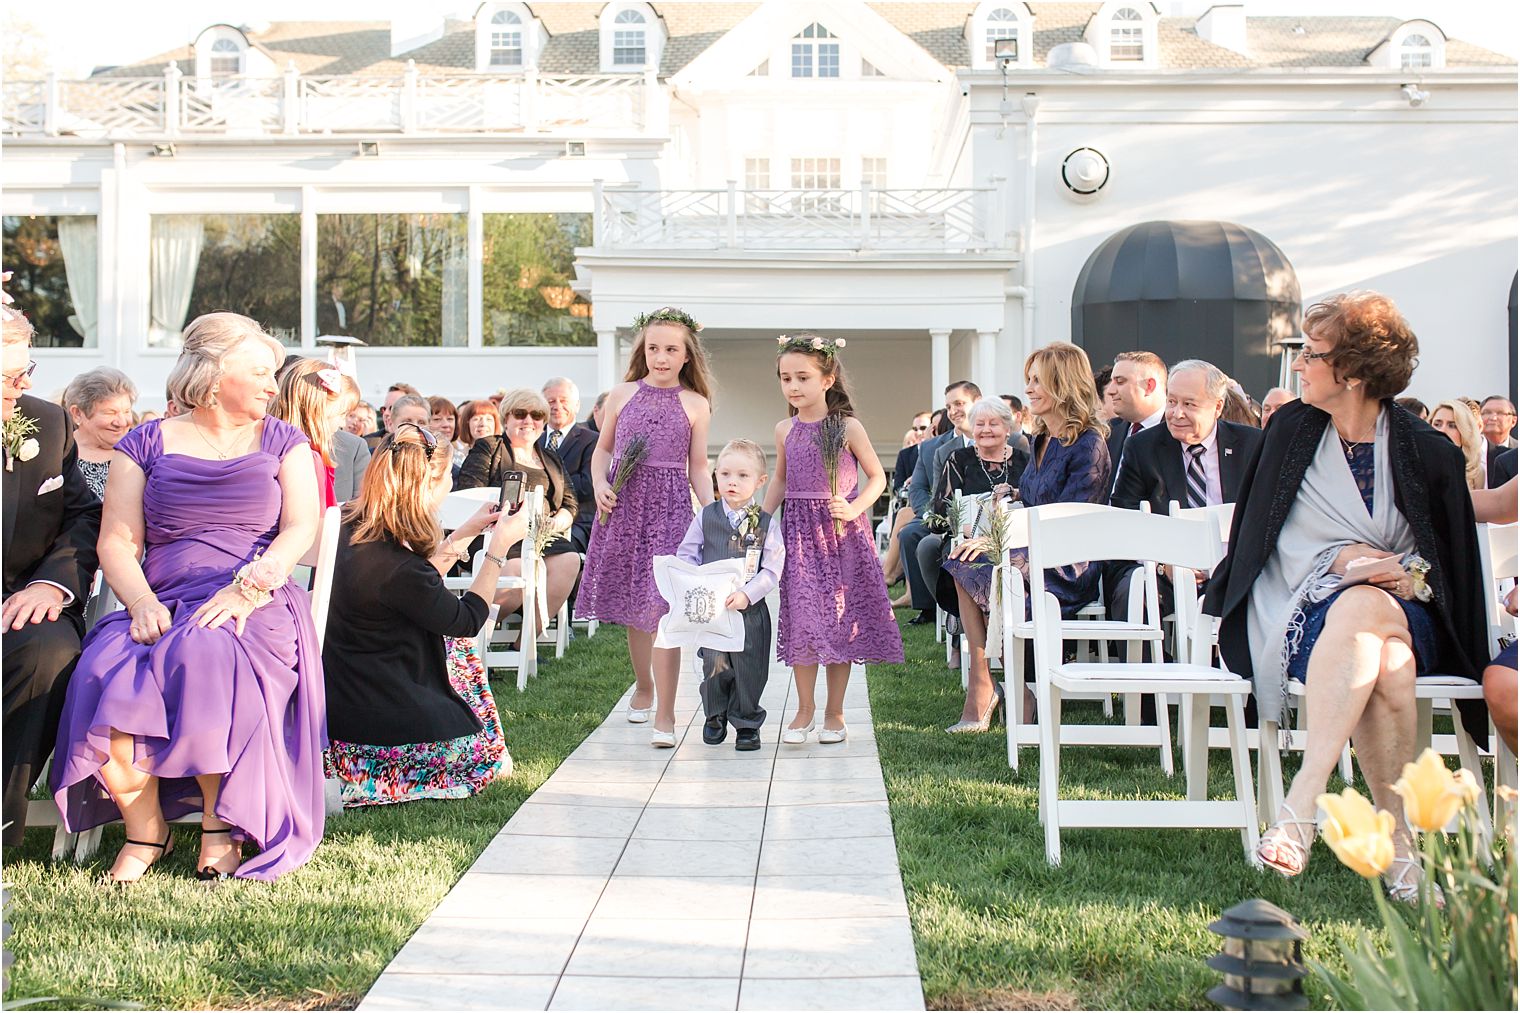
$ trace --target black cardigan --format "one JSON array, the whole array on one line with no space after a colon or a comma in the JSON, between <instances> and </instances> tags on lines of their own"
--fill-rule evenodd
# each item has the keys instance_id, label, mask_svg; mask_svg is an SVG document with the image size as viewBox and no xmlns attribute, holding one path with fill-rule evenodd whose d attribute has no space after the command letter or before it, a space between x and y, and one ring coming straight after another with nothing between
<instances>
[{"instance_id":1,"label":"black cardigan","mask_svg":"<svg viewBox=\"0 0 1520 1013\"><path fill-rule=\"evenodd\" d=\"M1388 417L1395 503L1413 532L1418 553L1433 565L1428 579L1433 595L1430 605L1438 634L1439 652L1432 671L1479 679L1488 659L1487 629L1475 519L1462 454L1449 439L1390 400L1383 402ZM1204 611L1221 618L1220 649L1228 668L1248 678L1253 672L1247 629L1248 600L1255 582L1270 557L1331 416L1319 409L1296 400L1278 408L1246 465L1235 507L1229 551L1208 585ZM1487 742L1486 712L1478 702L1476 707L1463 706L1463 722L1480 742Z\"/></svg>"},{"instance_id":2,"label":"black cardigan","mask_svg":"<svg viewBox=\"0 0 1520 1013\"><path fill-rule=\"evenodd\" d=\"M341 532L323 654L329 733L332 739L355 743L387 746L446 740L478 732L482 727L468 706L452 689L448 676L443 638L475 636L488 616L488 603L471 591L459 596L445 588L437 570L425 559L389 540L352 545L352 524L345 524Z\"/></svg>"},{"instance_id":3,"label":"black cardigan","mask_svg":"<svg viewBox=\"0 0 1520 1013\"><path fill-rule=\"evenodd\" d=\"M476 440L461 467L453 488L458 490L487 487L500 487L504 471L515 470L510 443L505 436L495 435ZM577 513L577 499L562 460L557 453L539 445L535 449L544 466L549 485L545 493L545 506L550 516L563 508L573 515Z\"/></svg>"}]
</instances>

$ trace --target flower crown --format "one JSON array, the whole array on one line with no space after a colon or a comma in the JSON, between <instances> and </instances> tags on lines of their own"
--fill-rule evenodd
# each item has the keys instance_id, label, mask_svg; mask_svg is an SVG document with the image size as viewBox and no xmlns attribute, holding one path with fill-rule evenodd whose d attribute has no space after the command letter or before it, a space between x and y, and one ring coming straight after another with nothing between
<instances>
[{"instance_id":1,"label":"flower crown","mask_svg":"<svg viewBox=\"0 0 1520 1013\"><path fill-rule=\"evenodd\" d=\"M665 322L674 323L684 326L694 334L698 333L704 328L682 309L667 306L635 317L632 327L636 331L641 331L649 325L654 323Z\"/></svg>"},{"instance_id":2,"label":"flower crown","mask_svg":"<svg viewBox=\"0 0 1520 1013\"><path fill-rule=\"evenodd\" d=\"M795 351L821 354L826 361L832 361L840 349L846 348L846 339L834 339L810 334L796 335L781 334L777 336L778 354Z\"/></svg>"}]
</instances>

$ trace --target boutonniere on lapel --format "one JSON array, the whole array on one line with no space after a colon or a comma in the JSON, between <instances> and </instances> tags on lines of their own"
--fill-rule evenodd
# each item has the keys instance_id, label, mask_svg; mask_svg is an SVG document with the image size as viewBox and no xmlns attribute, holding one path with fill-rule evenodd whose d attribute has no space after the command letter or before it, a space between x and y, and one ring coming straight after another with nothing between
<instances>
[{"instance_id":1,"label":"boutonniere on lapel","mask_svg":"<svg viewBox=\"0 0 1520 1013\"><path fill-rule=\"evenodd\" d=\"M37 421L16 412L3 423L3 436L4 446L7 452L6 471L12 471L16 460L25 462L35 458L40 451L40 445L34 435L39 429Z\"/></svg>"},{"instance_id":2,"label":"boutonniere on lapel","mask_svg":"<svg viewBox=\"0 0 1520 1013\"><path fill-rule=\"evenodd\" d=\"M1225 456L1230 456L1234 453L1232 448L1224 448L1223 452Z\"/></svg>"},{"instance_id":3,"label":"boutonniere on lapel","mask_svg":"<svg viewBox=\"0 0 1520 1013\"><path fill-rule=\"evenodd\" d=\"M744 510L741 516L739 526L739 534L742 539L747 539L755 535L759 528L762 510L759 504L751 503Z\"/></svg>"}]
</instances>

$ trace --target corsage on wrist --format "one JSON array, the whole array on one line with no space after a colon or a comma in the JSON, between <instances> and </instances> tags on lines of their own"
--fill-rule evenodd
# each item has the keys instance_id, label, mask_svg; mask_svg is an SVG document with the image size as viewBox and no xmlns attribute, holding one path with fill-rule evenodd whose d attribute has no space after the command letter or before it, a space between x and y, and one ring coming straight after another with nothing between
<instances>
[{"instance_id":1,"label":"corsage on wrist","mask_svg":"<svg viewBox=\"0 0 1520 1013\"><path fill-rule=\"evenodd\" d=\"M238 570L233 581L233 585L243 597L257 608L268 604L273 598L272 592L286 583L287 577L276 564L264 559L255 559Z\"/></svg>"},{"instance_id":2,"label":"corsage on wrist","mask_svg":"<svg viewBox=\"0 0 1520 1013\"><path fill-rule=\"evenodd\" d=\"M1409 561L1406 570L1410 578L1413 597L1420 602L1429 602L1433 596L1432 590L1427 580L1428 575L1431 569L1431 564L1421 556L1415 555Z\"/></svg>"}]
</instances>

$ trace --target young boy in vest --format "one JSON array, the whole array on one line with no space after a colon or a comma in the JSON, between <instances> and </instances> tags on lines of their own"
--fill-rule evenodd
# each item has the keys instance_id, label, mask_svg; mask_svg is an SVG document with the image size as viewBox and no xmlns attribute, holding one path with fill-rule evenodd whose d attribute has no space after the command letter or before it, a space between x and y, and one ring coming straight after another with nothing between
<instances>
[{"instance_id":1,"label":"young boy in vest","mask_svg":"<svg viewBox=\"0 0 1520 1013\"><path fill-rule=\"evenodd\" d=\"M745 647L740 653L702 648L704 678L700 688L706 718L702 740L711 746L724 742L729 724L736 728L736 750L747 751L760 749L759 730L767 714L759 701L767 681L771 641L771 616L764 598L776 588L785 561L780 529L753 499L767 477L765 452L753 441L739 439L728 442L718 456L716 468L717 500L697 513L675 555L686 563L701 564L734 557L745 560L745 584L726 599L725 607L740 611L744 617Z\"/></svg>"}]
</instances>

